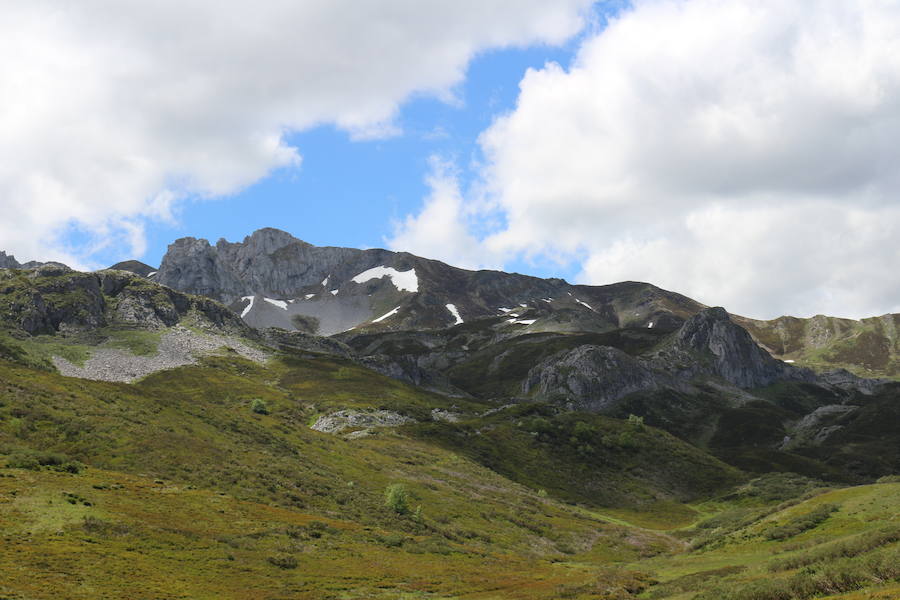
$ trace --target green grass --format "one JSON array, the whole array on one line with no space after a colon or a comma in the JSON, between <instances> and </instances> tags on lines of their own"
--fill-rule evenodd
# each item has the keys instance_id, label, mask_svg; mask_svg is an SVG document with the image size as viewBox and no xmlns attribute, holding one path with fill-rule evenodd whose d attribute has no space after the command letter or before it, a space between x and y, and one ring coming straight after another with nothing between
<instances>
[{"instance_id":1,"label":"green grass","mask_svg":"<svg viewBox=\"0 0 900 600\"><path fill-rule=\"evenodd\" d=\"M81 366L90 358L93 347L76 339L47 335L42 335L16 341L33 360L50 362L53 357L60 357L74 364Z\"/></svg>"},{"instance_id":2,"label":"green grass","mask_svg":"<svg viewBox=\"0 0 900 600\"><path fill-rule=\"evenodd\" d=\"M751 481L705 452L653 427L595 415L559 412L552 407L528 403L479 417L491 404L441 397L330 356L282 355L264 366L232 355L208 357L199 364L156 373L133 385L79 380L0 359L0 559L0 595L15 598L178 597L203 598L379 598L582 599L691 598L702 592L732 599L764 580L787 586L805 569L824 582L827 565L846 560L868 592L896 590L893 580L873 583L870 567L897 546L885 527L896 523L900 484L892 483L825 491L821 482L797 476L771 475ZM342 408L396 410L419 421L354 441L313 431L307 425L318 416ZM430 411L438 406L464 415L460 423L431 422ZM770 539L771 530L809 522L785 539ZM385 500L388 489L403 489L403 511ZM253 412L254 401L269 412Z\"/></svg>"},{"instance_id":3,"label":"green grass","mask_svg":"<svg viewBox=\"0 0 900 600\"><path fill-rule=\"evenodd\" d=\"M107 345L113 348L124 349L137 356L151 356L156 354L158 346L162 336L162 332L155 330L138 329L108 328L106 331L109 337Z\"/></svg>"},{"instance_id":4,"label":"green grass","mask_svg":"<svg viewBox=\"0 0 900 600\"><path fill-rule=\"evenodd\" d=\"M897 519L900 514L900 484L876 484L822 492L804 500L803 496L779 505L767 504L757 496L750 505L750 499L737 493L720 502L708 521L680 535L693 543L694 550L680 554L656 557L639 564L652 572L658 583L644 597L707 600L789 600L795 598L829 598L836 594L865 592L867 598L891 597L900 591L900 572L896 567L900 550ZM773 529L808 519L818 513L828 516L788 538L773 539L769 534ZM696 543L713 534L716 543Z\"/></svg>"}]
</instances>

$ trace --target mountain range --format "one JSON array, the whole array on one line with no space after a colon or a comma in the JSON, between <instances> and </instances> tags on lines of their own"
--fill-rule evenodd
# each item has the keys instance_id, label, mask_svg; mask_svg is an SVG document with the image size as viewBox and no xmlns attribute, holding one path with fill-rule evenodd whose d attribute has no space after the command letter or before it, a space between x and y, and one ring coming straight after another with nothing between
<instances>
[{"instance_id":1,"label":"mountain range","mask_svg":"<svg viewBox=\"0 0 900 600\"><path fill-rule=\"evenodd\" d=\"M564 554L543 524L527 543L461 508L433 497L427 482L446 478L426 465L460 463L469 477L519 502L523 493L549 498L545 515L569 505L581 507L567 517L545 516L582 532L581 517L597 510L631 528L640 523L697 524L701 512L744 511L734 523L684 533L696 544L709 529L748 536L747 481L788 481L806 490L818 486L858 486L900 473L900 370L899 314L854 321L832 317L749 319L640 281L594 287L497 271L469 271L403 252L314 246L267 227L236 243L182 237L171 244L158 268L132 260L86 274L57 263L25 263L0 251L0 368L7 383L0 399L0 451L10 465L46 467L39 453L56 452L99 470L92 485L107 485L121 473L142 477L149 473L265 506L302 510L351 523L334 527L400 527L410 539L444 530L464 513L473 522L471 537L447 537L459 550L548 558ZM382 514L371 505L393 477L382 476L354 491L336 487L338 481L355 482L376 462L441 509L437 522L413 516L411 507ZM648 585L633 583L634 589L597 596L593 588L558 597L636 598ZM292 541L269 562L293 561L303 553ZM665 536L657 540L668 557L683 542ZM328 453L336 442L347 455L346 463ZM500 511L497 497L486 511Z\"/></svg>"}]
</instances>

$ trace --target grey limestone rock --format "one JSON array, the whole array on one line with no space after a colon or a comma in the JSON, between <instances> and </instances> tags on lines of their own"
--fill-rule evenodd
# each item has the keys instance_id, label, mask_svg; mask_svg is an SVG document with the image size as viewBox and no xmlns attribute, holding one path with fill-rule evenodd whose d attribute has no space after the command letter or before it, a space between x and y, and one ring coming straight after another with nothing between
<instances>
[{"instance_id":1,"label":"grey limestone rock","mask_svg":"<svg viewBox=\"0 0 900 600\"><path fill-rule=\"evenodd\" d=\"M584 345L574 349L563 351L546 359L531 369L523 384L523 393L564 402L570 408L597 411L605 409L621 398L633 392L656 389L668 383L666 377L647 368L639 361L620 350L606 346Z\"/></svg>"}]
</instances>

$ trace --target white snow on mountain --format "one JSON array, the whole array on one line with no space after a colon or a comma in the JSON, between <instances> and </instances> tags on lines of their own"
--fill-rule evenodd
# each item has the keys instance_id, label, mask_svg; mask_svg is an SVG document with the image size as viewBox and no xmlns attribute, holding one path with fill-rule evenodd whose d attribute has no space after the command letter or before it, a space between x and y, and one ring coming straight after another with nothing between
<instances>
[{"instance_id":1,"label":"white snow on mountain","mask_svg":"<svg viewBox=\"0 0 900 600\"><path fill-rule=\"evenodd\" d=\"M461 324L464 322L459 313L458 310L454 304L446 304L447 309L455 319L455 324Z\"/></svg>"},{"instance_id":2,"label":"white snow on mountain","mask_svg":"<svg viewBox=\"0 0 900 600\"><path fill-rule=\"evenodd\" d=\"M271 304L284 310L287 310L287 302L282 300L271 299L264 296L264 301L265 301Z\"/></svg>"},{"instance_id":3,"label":"white snow on mountain","mask_svg":"<svg viewBox=\"0 0 900 600\"><path fill-rule=\"evenodd\" d=\"M418 280L414 269L402 272L390 267L382 266L378 266L363 272L352 278L352 281L356 283L364 283L373 279L378 279L387 276L391 278L393 285L400 291L418 292Z\"/></svg>"},{"instance_id":4,"label":"white snow on mountain","mask_svg":"<svg viewBox=\"0 0 900 600\"><path fill-rule=\"evenodd\" d=\"M254 304L254 296L246 296L241 298L244 301L249 301L249 304L242 310L241 317L243 318L249 313L252 308Z\"/></svg>"},{"instance_id":5,"label":"white snow on mountain","mask_svg":"<svg viewBox=\"0 0 900 600\"><path fill-rule=\"evenodd\" d=\"M593 311L594 309L587 303L576 298L575 297L576 302L584 306Z\"/></svg>"},{"instance_id":6,"label":"white snow on mountain","mask_svg":"<svg viewBox=\"0 0 900 600\"><path fill-rule=\"evenodd\" d=\"M399 306L378 318L373 320L372 322L375 323L379 322L383 320L392 316L398 312L400 307Z\"/></svg>"}]
</instances>

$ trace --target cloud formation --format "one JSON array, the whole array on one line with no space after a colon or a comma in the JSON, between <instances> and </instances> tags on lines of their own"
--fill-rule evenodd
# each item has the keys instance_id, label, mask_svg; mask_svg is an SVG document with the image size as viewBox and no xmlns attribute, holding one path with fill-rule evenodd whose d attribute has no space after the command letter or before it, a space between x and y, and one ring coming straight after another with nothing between
<instances>
[{"instance_id":1,"label":"cloud formation","mask_svg":"<svg viewBox=\"0 0 900 600\"><path fill-rule=\"evenodd\" d=\"M86 0L75 3L38 0L4 4L0 10L0 203L0 246L25 258L80 260L58 247L62 230L78 228L97 246L124 239L136 254L142 253L142 223L148 218L167 218L179 197L230 195L278 168L299 165L300 152L283 141L286 133L332 122L358 138L396 134L392 119L402 101L415 91L450 98L452 86L463 78L468 61L480 50L511 45L562 42L581 28L588 1L494 0L487 2L460 0L431 2L324 0L219 1L126 3L110 0Z\"/></svg>"},{"instance_id":2,"label":"cloud formation","mask_svg":"<svg viewBox=\"0 0 900 600\"><path fill-rule=\"evenodd\" d=\"M860 317L900 310L900 243L900 173L895 142L900 138L900 4L878 0L812 0L800 4L775 0L639 0L601 32L584 42L571 68L551 64L525 74L515 109L497 120L480 138L487 162L481 177L507 224L484 242L499 254L563 252L583 264L582 281L598 284L627 279L648 281L752 317L827 313Z\"/></svg>"},{"instance_id":3,"label":"cloud formation","mask_svg":"<svg viewBox=\"0 0 900 600\"><path fill-rule=\"evenodd\" d=\"M462 268L475 269L489 268L498 269L502 267L502 261L486 249L483 243L472 231L477 225L480 210L464 200L460 187L459 176L453 164L436 156L430 158L431 172L425 180L431 191L418 215L407 215L405 219L394 224L393 236L385 242L391 249L409 252L425 257L442 261Z\"/></svg>"}]
</instances>

